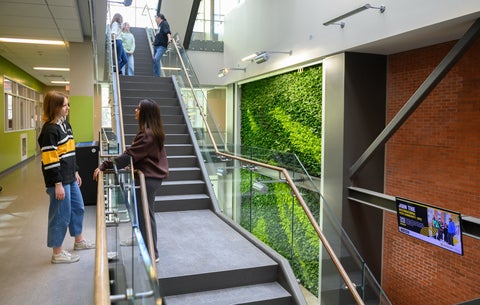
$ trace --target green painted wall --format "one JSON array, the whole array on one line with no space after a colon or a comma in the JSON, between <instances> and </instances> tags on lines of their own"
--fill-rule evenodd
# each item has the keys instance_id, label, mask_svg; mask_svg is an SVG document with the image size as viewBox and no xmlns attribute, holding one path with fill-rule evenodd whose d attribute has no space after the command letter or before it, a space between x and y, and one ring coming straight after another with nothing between
<instances>
[{"instance_id":1,"label":"green painted wall","mask_svg":"<svg viewBox=\"0 0 480 305\"><path fill-rule=\"evenodd\" d=\"M39 92L43 92L45 87L43 84L7 60L0 56L0 94L1 92L0 123L0 173L21 162L21 139L23 134L25 134L27 139L27 158L31 157L35 155L36 141L36 133L34 129L11 132L5 132L5 110L4 87L4 77L8 77L16 82L31 88Z\"/></svg>"},{"instance_id":2,"label":"green painted wall","mask_svg":"<svg viewBox=\"0 0 480 305\"><path fill-rule=\"evenodd\" d=\"M94 141L94 96L69 96L70 110L70 116L69 120L72 126L73 131L76 143L85 142L90 142Z\"/></svg>"}]
</instances>

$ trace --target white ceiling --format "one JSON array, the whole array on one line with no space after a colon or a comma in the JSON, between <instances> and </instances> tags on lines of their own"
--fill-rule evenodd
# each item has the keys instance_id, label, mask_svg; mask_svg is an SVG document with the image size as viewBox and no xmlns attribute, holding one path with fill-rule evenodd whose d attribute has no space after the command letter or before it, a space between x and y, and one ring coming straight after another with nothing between
<instances>
[{"instance_id":1,"label":"white ceiling","mask_svg":"<svg viewBox=\"0 0 480 305\"><path fill-rule=\"evenodd\" d=\"M99 60L104 59L106 4L107 0L0 0L0 37L37 39L60 40L66 42L66 46L59 46L0 42L0 55L47 85L52 86L51 80L69 80L69 72L51 71L41 71L33 70L33 66L54 67L69 67L69 42L91 42L94 35L98 43ZM90 17L94 13L94 24ZM98 72L98 75L103 75L103 70ZM92 24L95 31L93 35Z\"/></svg>"}]
</instances>

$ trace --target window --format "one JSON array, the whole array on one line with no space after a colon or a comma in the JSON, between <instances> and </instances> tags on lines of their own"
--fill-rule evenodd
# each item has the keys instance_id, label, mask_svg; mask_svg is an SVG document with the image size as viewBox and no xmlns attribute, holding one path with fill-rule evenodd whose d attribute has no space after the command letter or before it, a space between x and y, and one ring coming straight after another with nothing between
<instances>
[{"instance_id":1,"label":"window","mask_svg":"<svg viewBox=\"0 0 480 305\"><path fill-rule=\"evenodd\" d=\"M41 102L42 95L32 89L15 82L5 77L4 82L5 127L4 125L5 132L34 129L36 126L35 105L36 101Z\"/></svg>"},{"instance_id":2,"label":"window","mask_svg":"<svg viewBox=\"0 0 480 305\"><path fill-rule=\"evenodd\" d=\"M189 47L190 50L206 51L211 52L223 52L224 17L232 10L244 2L240 0L202 0L200 3Z\"/></svg>"}]
</instances>

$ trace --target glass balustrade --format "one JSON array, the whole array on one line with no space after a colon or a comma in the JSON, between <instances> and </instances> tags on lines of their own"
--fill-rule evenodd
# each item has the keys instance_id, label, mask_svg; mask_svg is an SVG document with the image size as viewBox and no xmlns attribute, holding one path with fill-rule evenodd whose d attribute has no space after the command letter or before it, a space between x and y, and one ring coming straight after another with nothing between
<instances>
[{"instance_id":1,"label":"glass balustrade","mask_svg":"<svg viewBox=\"0 0 480 305\"><path fill-rule=\"evenodd\" d=\"M103 178L103 184L105 203L106 237L109 277L110 299L112 303L119 302L123 304L158 304L162 303L155 266L152 262L138 225L137 208L137 199L135 193L135 181L133 173L127 170L119 171L105 171Z\"/></svg>"}]
</instances>

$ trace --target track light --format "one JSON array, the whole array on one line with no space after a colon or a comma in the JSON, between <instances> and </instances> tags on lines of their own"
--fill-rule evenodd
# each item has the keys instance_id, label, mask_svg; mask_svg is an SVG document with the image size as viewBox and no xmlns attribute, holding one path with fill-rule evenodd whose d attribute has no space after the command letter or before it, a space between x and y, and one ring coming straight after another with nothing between
<instances>
[{"instance_id":1,"label":"track light","mask_svg":"<svg viewBox=\"0 0 480 305\"><path fill-rule=\"evenodd\" d=\"M246 61L251 60L256 63L259 64L263 63L269 60L271 54L273 53L288 54L291 56L292 54L292 50L286 52L280 51L264 51L258 52L254 54L242 58L242 61Z\"/></svg>"},{"instance_id":2,"label":"track light","mask_svg":"<svg viewBox=\"0 0 480 305\"><path fill-rule=\"evenodd\" d=\"M217 168L217 175L220 176L226 176L228 173L228 169L224 167L220 167L222 168Z\"/></svg>"},{"instance_id":3,"label":"track light","mask_svg":"<svg viewBox=\"0 0 480 305\"><path fill-rule=\"evenodd\" d=\"M372 6L372 5L368 3L364 5L340 16L332 19L322 24L325 26L332 25L338 25L342 28L344 28L346 22L340 21L346 18L351 16L368 9L378 9L382 14L385 10L387 8L383 5L382 5L378 7Z\"/></svg>"},{"instance_id":4,"label":"track light","mask_svg":"<svg viewBox=\"0 0 480 305\"><path fill-rule=\"evenodd\" d=\"M268 187L263 183L256 181L258 182L254 182L252 188L262 194L266 194L268 191Z\"/></svg>"},{"instance_id":5,"label":"track light","mask_svg":"<svg viewBox=\"0 0 480 305\"><path fill-rule=\"evenodd\" d=\"M217 75L219 78L223 77L228 74L230 70L241 70L245 72L246 72L246 68L222 68L224 69L220 69Z\"/></svg>"},{"instance_id":6,"label":"track light","mask_svg":"<svg viewBox=\"0 0 480 305\"><path fill-rule=\"evenodd\" d=\"M265 52L263 52L261 53L254 58L253 61L258 64L268 61L269 57L269 53Z\"/></svg>"}]
</instances>

